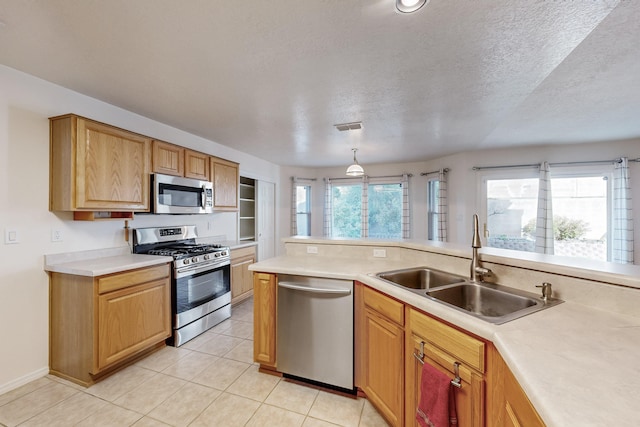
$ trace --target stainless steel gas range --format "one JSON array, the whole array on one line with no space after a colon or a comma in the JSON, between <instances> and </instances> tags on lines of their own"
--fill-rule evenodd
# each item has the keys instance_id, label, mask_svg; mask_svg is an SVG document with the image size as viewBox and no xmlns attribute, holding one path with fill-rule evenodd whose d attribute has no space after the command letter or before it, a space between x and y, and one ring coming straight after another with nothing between
<instances>
[{"instance_id":1,"label":"stainless steel gas range","mask_svg":"<svg viewBox=\"0 0 640 427\"><path fill-rule=\"evenodd\" d=\"M133 253L170 256L174 257L172 281L173 338L171 344L178 347L231 316L230 259L230 251L228 247L214 244L196 244L197 232L195 226L171 226L173 227L143 228L133 230Z\"/></svg>"}]
</instances>

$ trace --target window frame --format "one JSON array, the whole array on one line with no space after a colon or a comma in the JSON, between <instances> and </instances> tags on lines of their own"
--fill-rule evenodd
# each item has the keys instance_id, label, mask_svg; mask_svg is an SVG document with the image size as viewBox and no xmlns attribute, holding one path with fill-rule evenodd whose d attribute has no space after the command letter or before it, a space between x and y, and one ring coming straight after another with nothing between
<instances>
[{"instance_id":1,"label":"window frame","mask_svg":"<svg viewBox=\"0 0 640 427\"><path fill-rule=\"evenodd\" d=\"M296 222L297 226L296 235L299 236L311 236L311 224L312 206L311 202L312 190L312 186L308 184L303 184L295 183L296 189ZM306 197L306 201L305 206L307 210L303 212L298 211L299 202L298 204L297 192L300 187L305 188ZM300 234L299 229L300 224L299 217L301 215L305 215L308 234Z\"/></svg>"},{"instance_id":2,"label":"window frame","mask_svg":"<svg viewBox=\"0 0 640 427\"><path fill-rule=\"evenodd\" d=\"M607 246L606 250L607 256L607 261L611 261L613 254L613 247L609 236L613 236L613 179L614 169L613 165L607 164L600 164L596 165L579 165L555 166L551 165L551 182L555 179L562 178L597 177L599 176L606 177L607 183ZM525 168L502 169L478 171L477 175L477 195L478 199L476 205L479 209L478 213L480 224L482 238L487 239L486 226L488 222L487 213L487 181L492 180L524 179L539 178L540 173L537 167Z\"/></svg>"}]
</instances>

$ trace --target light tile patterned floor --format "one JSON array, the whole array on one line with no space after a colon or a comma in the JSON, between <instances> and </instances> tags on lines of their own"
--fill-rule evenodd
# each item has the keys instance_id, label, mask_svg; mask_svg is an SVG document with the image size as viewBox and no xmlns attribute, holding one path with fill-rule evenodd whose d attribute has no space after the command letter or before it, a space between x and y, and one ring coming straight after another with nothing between
<instances>
[{"instance_id":1,"label":"light tile patterned floor","mask_svg":"<svg viewBox=\"0 0 640 427\"><path fill-rule=\"evenodd\" d=\"M83 388L52 376L46 376L0 396L0 425L4 427L23 426L85 426L89 427L104 426L112 427L123 426L149 427L164 426L248 426L299 427L350 426L373 427L388 425L366 399L345 397L296 384L274 376L260 373L252 360L253 314L251 300L232 308L232 317L179 348L167 347L89 388Z\"/></svg>"}]
</instances>

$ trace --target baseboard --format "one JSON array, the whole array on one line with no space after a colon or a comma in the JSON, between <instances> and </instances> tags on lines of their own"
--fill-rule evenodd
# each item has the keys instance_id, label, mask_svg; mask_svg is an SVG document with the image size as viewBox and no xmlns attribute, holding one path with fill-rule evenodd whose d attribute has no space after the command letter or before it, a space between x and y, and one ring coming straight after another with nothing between
<instances>
[{"instance_id":1,"label":"baseboard","mask_svg":"<svg viewBox=\"0 0 640 427\"><path fill-rule=\"evenodd\" d=\"M49 373L49 367L44 367L33 372L16 379L4 384L0 384L0 395L1 395L17 388L32 381L43 377Z\"/></svg>"}]
</instances>

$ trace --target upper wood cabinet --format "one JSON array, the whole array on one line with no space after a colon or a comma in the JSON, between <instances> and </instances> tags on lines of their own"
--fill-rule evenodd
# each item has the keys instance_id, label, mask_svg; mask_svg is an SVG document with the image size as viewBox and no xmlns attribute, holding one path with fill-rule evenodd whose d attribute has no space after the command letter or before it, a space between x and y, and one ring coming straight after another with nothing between
<instances>
[{"instance_id":1,"label":"upper wood cabinet","mask_svg":"<svg viewBox=\"0 0 640 427\"><path fill-rule=\"evenodd\" d=\"M210 181L210 156L206 154L191 150L172 144L157 140L153 140L153 145L152 168L154 173L159 173L169 175L192 178L206 181Z\"/></svg>"},{"instance_id":2,"label":"upper wood cabinet","mask_svg":"<svg viewBox=\"0 0 640 427\"><path fill-rule=\"evenodd\" d=\"M185 171L184 176L188 178L199 179L199 180L210 181L210 156L196 151L185 149Z\"/></svg>"},{"instance_id":3,"label":"upper wood cabinet","mask_svg":"<svg viewBox=\"0 0 640 427\"><path fill-rule=\"evenodd\" d=\"M214 187L214 210L221 210L234 211L238 210L239 167L237 163L214 157L211 157L211 174Z\"/></svg>"},{"instance_id":4,"label":"upper wood cabinet","mask_svg":"<svg viewBox=\"0 0 640 427\"><path fill-rule=\"evenodd\" d=\"M169 175L184 177L184 161L185 149L182 147L154 139L153 143L152 166L153 172Z\"/></svg>"},{"instance_id":5,"label":"upper wood cabinet","mask_svg":"<svg viewBox=\"0 0 640 427\"><path fill-rule=\"evenodd\" d=\"M50 211L149 211L149 181L151 140L147 137L74 115L67 115L50 118Z\"/></svg>"}]
</instances>

